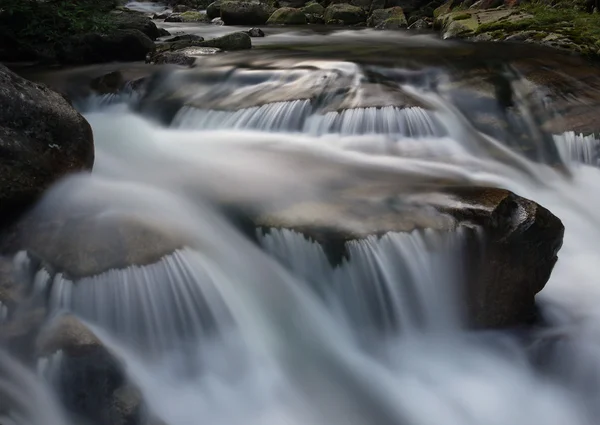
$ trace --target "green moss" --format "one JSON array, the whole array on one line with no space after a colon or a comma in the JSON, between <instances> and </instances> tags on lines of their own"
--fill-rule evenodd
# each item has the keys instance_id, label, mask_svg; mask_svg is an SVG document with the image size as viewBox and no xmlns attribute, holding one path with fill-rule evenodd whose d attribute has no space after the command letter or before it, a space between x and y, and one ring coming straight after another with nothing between
<instances>
[{"instance_id":1,"label":"green moss","mask_svg":"<svg viewBox=\"0 0 600 425\"><path fill-rule=\"evenodd\" d=\"M180 16L182 18L183 22L204 22L208 20L207 16L206 14L194 11L186 11L188 12L181 13Z\"/></svg>"},{"instance_id":2,"label":"green moss","mask_svg":"<svg viewBox=\"0 0 600 425\"><path fill-rule=\"evenodd\" d=\"M454 15L453 18L455 20L465 20L471 18L471 14L467 13L461 13L463 14Z\"/></svg>"},{"instance_id":3,"label":"green moss","mask_svg":"<svg viewBox=\"0 0 600 425\"><path fill-rule=\"evenodd\" d=\"M547 34L552 32L561 34L566 36L577 44L593 44L600 39L600 14L591 14L575 9L572 4L566 3L559 3L557 7L552 8L545 4L537 2L521 5L520 10L530 14L531 18L503 21L497 21L480 25L478 29L478 33L494 31L503 31L508 33L520 31L531 30L540 32L540 36L536 34L536 39L542 39Z\"/></svg>"}]
</instances>

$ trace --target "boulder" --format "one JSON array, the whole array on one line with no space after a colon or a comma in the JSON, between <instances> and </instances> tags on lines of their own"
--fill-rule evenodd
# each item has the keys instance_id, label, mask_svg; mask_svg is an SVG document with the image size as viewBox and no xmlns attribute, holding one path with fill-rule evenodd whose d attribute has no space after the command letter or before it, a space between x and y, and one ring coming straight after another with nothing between
<instances>
[{"instance_id":1,"label":"boulder","mask_svg":"<svg viewBox=\"0 0 600 425\"><path fill-rule=\"evenodd\" d=\"M314 2L311 2L302 8L301 10L304 14L309 15L318 15L323 16L325 9L323 6L318 3Z\"/></svg>"},{"instance_id":2,"label":"boulder","mask_svg":"<svg viewBox=\"0 0 600 425\"><path fill-rule=\"evenodd\" d=\"M173 52L188 48L215 48L229 51L250 49L252 45L250 36L245 32L235 32L214 39L201 41L190 39L178 41L171 43L165 43L158 46L155 56L168 51Z\"/></svg>"},{"instance_id":3,"label":"boulder","mask_svg":"<svg viewBox=\"0 0 600 425\"><path fill-rule=\"evenodd\" d=\"M222 26L225 24L221 18L219 17L218 17L211 20L211 24L215 25Z\"/></svg>"},{"instance_id":4,"label":"boulder","mask_svg":"<svg viewBox=\"0 0 600 425\"><path fill-rule=\"evenodd\" d=\"M57 47L57 56L62 63L71 64L80 64L99 63L115 61L136 61L143 60L148 53L152 52L155 48L153 41L148 38L145 34L137 30L120 30L107 35L95 34L88 34L72 37L66 40Z\"/></svg>"},{"instance_id":5,"label":"boulder","mask_svg":"<svg viewBox=\"0 0 600 425\"><path fill-rule=\"evenodd\" d=\"M164 22L208 22L209 20L207 14L195 11L188 11L183 13L170 15Z\"/></svg>"},{"instance_id":6,"label":"boulder","mask_svg":"<svg viewBox=\"0 0 600 425\"><path fill-rule=\"evenodd\" d=\"M163 52L156 55L150 61L155 64L172 64L186 66L192 66L196 61L197 57L215 54L221 52L221 49L210 47L190 47L172 52Z\"/></svg>"},{"instance_id":7,"label":"boulder","mask_svg":"<svg viewBox=\"0 0 600 425\"><path fill-rule=\"evenodd\" d=\"M301 8L305 6L307 2L307 0L279 0L277 3L280 8Z\"/></svg>"},{"instance_id":8,"label":"boulder","mask_svg":"<svg viewBox=\"0 0 600 425\"><path fill-rule=\"evenodd\" d=\"M114 71L107 74L105 74L91 80L90 83L90 88L95 92L101 94L116 93L120 91L125 84L125 80L123 74L119 71Z\"/></svg>"},{"instance_id":9,"label":"boulder","mask_svg":"<svg viewBox=\"0 0 600 425\"><path fill-rule=\"evenodd\" d=\"M36 341L36 353L45 359L48 370L41 370L50 374L49 378L57 390L57 394L66 410L89 423L95 425L113 424L122 425L142 423L144 411L140 394L136 389L125 384L125 376L119 364L92 332L74 316L66 315L57 318L41 332Z\"/></svg>"},{"instance_id":10,"label":"boulder","mask_svg":"<svg viewBox=\"0 0 600 425\"><path fill-rule=\"evenodd\" d=\"M166 11L156 14L154 14L152 18L154 20L165 20L174 12L170 11Z\"/></svg>"},{"instance_id":11,"label":"boulder","mask_svg":"<svg viewBox=\"0 0 600 425\"><path fill-rule=\"evenodd\" d=\"M226 25L261 25L265 24L275 9L267 4L257 2L252 0L223 0L220 9L221 17Z\"/></svg>"},{"instance_id":12,"label":"boulder","mask_svg":"<svg viewBox=\"0 0 600 425\"><path fill-rule=\"evenodd\" d=\"M169 38L164 40L165 43L172 43L182 41L186 41L190 40L197 41L204 41L204 38L200 36L192 34L182 34L184 35L180 35Z\"/></svg>"},{"instance_id":13,"label":"boulder","mask_svg":"<svg viewBox=\"0 0 600 425\"><path fill-rule=\"evenodd\" d=\"M459 228L464 230L461 239L464 246L462 267L466 274L464 282L465 306L471 326L491 328L512 326L533 320L535 313L535 296L545 285L557 260L557 254L562 244L564 228L560 220L540 205L502 189L467 187L422 186L418 189L402 188L392 182L365 188L355 187L342 195L329 197L330 201L317 202L309 201L289 205L283 209L264 213L252 218L255 224L266 231L273 228L292 230L321 245L333 266L340 265L349 254L348 243L393 232L411 232L427 229L438 232L455 232ZM468 230L478 227L481 231Z\"/></svg>"},{"instance_id":14,"label":"boulder","mask_svg":"<svg viewBox=\"0 0 600 425\"><path fill-rule=\"evenodd\" d=\"M218 0L217 1L212 3L207 7L206 11L208 18L212 20L218 17L220 18L221 13L220 8L221 2L222 1Z\"/></svg>"},{"instance_id":15,"label":"boulder","mask_svg":"<svg viewBox=\"0 0 600 425\"><path fill-rule=\"evenodd\" d=\"M163 28L159 28L160 37L167 37L171 35L171 33L167 30Z\"/></svg>"},{"instance_id":16,"label":"boulder","mask_svg":"<svg viewBox=\"0 0 600 425\"><path fill-rule=\"evenodd\" d=\"M250 49L252 46L251 37L246 33L241 31L228 34L227 35L210 40L207 40L199 43L194 47L210 47L219 49L227 51L242 50Z\"/></svg>"},{"instance_id":17,"label":"boulder","mask_svg":"<svg viewBox=\"0 0 600 425\"><path fill-rule=\"evenodd\" d=\"M324 18L326 24L332 24L341 22L345 25L352 25L361 23L366 21L366 14L362 8L345 3L340 4L332 4L325 9Z\"/></svg>"},{"instance_id":18,"label":"boulder","mask_svg":"<svg viewBox=\"0 0 600 425\"><path fill-rule=\"evenodd\" d=\"M375 10L381 9L385 9L386 7L386 0L374 0L371 2L371 6L369 12L371 13Z\"/></svg>"},{"instance_id":19,"label":"boulder","mask_svg":"<svg viewBox=\"0 0 600 425\"><path fill-rule=\"evenodd\" d=\"M412 30L424 30L429 29L433 26L431 22L427 20L422 18L417 20L413 23L409 25L407 29Z\"/></svg>"},{"instance_id":20,"label":"boulder","mask_svg":"<svg viewBox=\"0 0 600 425\"><path fill-rule=\"evenodd\" d=\"M170 64L186 66L191 66L195 63L196 59L195 57L189 56L183 52L165 52L159 53L151 58L151 62L155 64Z\"/></svg>"},{"instance_id":21,"label":"boulder","mask_svg":"<svg viewBox=\"0 0 600 425\"><path fill-rule=\"evenodd\" d=\"M299 9L285 7L276 10L270 17L267 22L267 24L282 25L303 25L307 24L307 19L304 13Z\"/></svg>"},{"instance_id":22,"label":"boulder","mask_svg":"<svg viewBox=\"0 0 600 425\"><path fill-rule=\"evenodd\" d=\"M324 24L325 22L323 16L324 15L312 14L306 14L307 22L310 24Z\"/></svg>"},{"instance_id":23,"label":"boulder","mask_svg":"<svg viewBox=\"0 0 600 425\"><path fill-rule=\"evenodd\" d=\"M161 34L155 23L148 17L142 13L131 11L112 11L109 15L119 30L137 30L142 32L152 40L156 40Z\"/></svg>"},{"instance_id":24,"label":"boulder","mask_svg":"<svg viewBox=\"0 0 600 425\"><path fill-rule=\"evenodd\" d=\"M183 19L180 14L174 14L176 13L169 15L165 20L165 22L174 23L178 23L183 22Z\"/></svg>"},{"instance_id":25,"label":"boulder","mask_svg":"<svg viewBox=\"0 0 600 425\"><path fill-rule=\"evenodd\" d=\"M261 29L257 28L252 28L246 32L250 37L264 37L265 35L265 34Z\"/></svg>"},{"instance_id":26,"label":"boulder","mask_svg":"<svg viewBox=\"0 0 600 425\"><path fill-rule=\"evenodd\" d=\"M402 8L398 7L394 7L392 8L375 10L369 18L366 24L370 27L374 27L380 29L387 29L406 28L408 24Z\"/></svg>"},{"instance_id":27,"label":"boulder","mask_svg":"<svg viewBox=\"0 0 600 425\"><path fill-rule=\"evenodd\" d=\"M21 78L0 64L0 153L0 219L18 215L24 207L31 205L54 182L67 174L91 169L94 161L94 146L91 128L84 118L61 96L42 85L36 84Z\"/></svg>"}]
</instances>

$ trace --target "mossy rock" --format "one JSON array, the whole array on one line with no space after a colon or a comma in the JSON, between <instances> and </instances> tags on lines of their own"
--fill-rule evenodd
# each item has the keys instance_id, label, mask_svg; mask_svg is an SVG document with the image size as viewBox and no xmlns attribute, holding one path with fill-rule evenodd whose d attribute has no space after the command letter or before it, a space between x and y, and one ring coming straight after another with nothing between
<instances>
[{"instance_id":1,"label":"mossy rock","mask_svg":"<svg viewBox=\"0 0 600 425\"><path fill-rule=\"evenodd\" d=\"M303 25L307 24L307 18L305 14L299 9L291 8L279 8L271 15L266 24L283 25Z\"/></svg>"},{"instance_id":2,"label":"mossy rock","mask_svg":"<svg viewBox=\"0 0 600 425\"><path fill-rule=\"evenodd\" d=\"M325 9L324 18L326 24L338 23L341 22L345 25L352 25L362 23L366 21L366 14L362 8L345 3L340 4L332 4Z\"/></svg>"},{"instance_id":3,"label":"mossy rock","mask_svg":"<svg viewBox=\"0 0 600 425\"><path fill-rule=\"evenodd\" d=\"M274 11L273 7L267 4L243 0L227 0L221 2L220 9L221 18L225 23L227 25L264 25Z\"/></svg>"},{"instance_id":4,"label":"mossy rock","mask_svg":"<svg viewBox=\"0 0 600 425\"><path fill-rule=\"evenodd\" d=\"M323 15L325 11L324 7L318 3L314 2L308 4L300 10L305 14L310 15Z\"/></svg>"},{"instance_id":5,"label":"mossy rock","mask_svg":"<svg viewBox=\"0 0 600 425\"><path fill-rule=\"evenodd\" d=\"M401 7L393 7L391 8L374 10L367 22L367 26L381 29L404 28L408 26L408 23Z\"/></svg>"},{"instance_id":6,"label":"mossy rock","mask_svg":"<svg viewBox=\"0 0 600 425\"><path fill-rule=\"evenodd\" d=\"M440 6L433 11L433 17L437 19L439 17L448 13L452 10L452 8L454 1L450 0Z\"/></svg>"},{"instance_id":7,"label":"mossy rock","mask_svg":"<svg viewBox=\"0 0 600 425\"><path fill-rule=\"evenodd\" d=\"M180 16L182 18L182 22L207 22L210 20L209 19L206 13L203 13L195 11L186 11L188 12L181 13Z\"/></svg>"}]
</instances>

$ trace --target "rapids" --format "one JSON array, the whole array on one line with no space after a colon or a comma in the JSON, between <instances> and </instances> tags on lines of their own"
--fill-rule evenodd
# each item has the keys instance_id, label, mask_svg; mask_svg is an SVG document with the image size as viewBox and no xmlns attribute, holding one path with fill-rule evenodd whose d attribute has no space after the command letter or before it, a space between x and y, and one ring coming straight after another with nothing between
<instances>
[{"instance_id":1,"label":"rapids","mask_svg":"<svg viewBox=\"0 0 600 425\"><path fill-rule=\"evenodd\" d=\"M365 33L357 41L335 33L321 46L260 50L207 58L195 69L162 68L139 93L129 87L119 94L75 99L95 131L96 161L93 174L72 176L54 186L35 208L35 217L54 217L55 212L93 217L76 241L94 249L112 237L108 230L121 220L132 220L160 229L182 243L149 265L111 268L86 275L39 260L34 253L20 252L13 260L30 299L13 312L0 304L0 323L42 304L47 310L47 327L67 313L78 317L120 363L128 381L140 391L147 423L174 425L218 424L525 425L593 425L600 412L600 279L596 268L600 261L600 141L589 134L547 130L563 113L546 105L546 94L522 76L523 64L498 65L482 48L415 37L391 44L389 37ZM460 300L465 233L481 230L394 232L348 244L348 255L335 265L319 244L287 229L253 229L248 236L233 224L224 206L239 203L255 211L268 211L301 199L317 203L331 198L336 190L382 181L408 185L441 180L457 184L506 188L546 207L562 220L567 230L554 272L538 299L546 326L523 334L516 331L476 331L465 329ZM60 376L67 361L59 350L37 359L38 378L3 352L0 358L0 423L29 425L79 423L64 407L69 380ZM44 241L53 250L67 249L61 229ZM535 64L561 62L533 49L524 55ZM502 46L497 54L523 57L519 46ZM488 125L491 116L509 125ZM373 54L368 43L380 43ZM365 224L356 219L353 230Z\"/></svg>"}]
</instances>

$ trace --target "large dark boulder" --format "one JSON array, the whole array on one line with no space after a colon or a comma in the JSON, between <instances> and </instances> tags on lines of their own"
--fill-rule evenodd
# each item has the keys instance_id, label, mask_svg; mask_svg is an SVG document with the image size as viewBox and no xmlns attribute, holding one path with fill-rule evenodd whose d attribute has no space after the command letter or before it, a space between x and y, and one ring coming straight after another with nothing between
<instances>
[{"instance_id":1,"label":"large dark boulder","mask_svg":"<svg viewBox=\"0 0 600 425\"><path fill-rule=\"evenodd\" d=\"M189 56L196 56L215 53L215 51L210 52L202 49L207 49L211 48L228 51L244 50L252 48L252 42L250 36L247 32L243 32L239 31L209 40L185 39L169 43L160 44L157 50L151 58L151 62L162 63L162 59L158 59L164 52L184 53ZM192 52L195 49L199 49L197 53Z\"/></svg>"},{"instance_id":2,"label":"large dark boulder","mask_svg":"<svg viewBox=\"0 0 600 425\"><path fill-rule=\"evenodd\" d=\"M206 11L208 18L212 20L212 19L219 18L221 13L221 2L222 1L218 0L217 1L212 3L207 7Z\"/></svg>"},{"instance_id":3,"label":"large dark boulder","mask_svg":"<svg viewBox=\"0 0 600 425\"><path fill-rule=\"evenodd\" d=\"M116 25L118 29L125 30L137 30L142 32L152 40L155 40L161 36L161 32L153 21L143 13L132 11L121 10L113 12L109 15L111 19Z\"/></svg>"},{"instance_id":4,"label":"large dark boulder","mask_svg":"<svg viewBox=\"0 0 600 425\"><path fill-rule=\"evenodd\" d=\"M74 36L64 41L57 49L57 56L62 63L73 64L79 64L100 63L116 61L135 61L144 60L147 54L153 51L155 48L154 42L141 32L137 30L123 30L121 31L116 31L108 35L96 34L87 34L80 36Z\"/></svg>"},{"instance_id":5,"label":"large dark boulder","mask_svg":"<svg viewBox=\"0 0 600 425\"><path fill-rule=\"evenodd\" d=\"M265 24L273 12L274 8L266 4L250 0L226 0L221 2L220 10L221 16L226 25L261 25Z\"/></svg>"},{"instance_id":6,"label":"large dark boulder","mask_svg":"<svg viewBox=\"0 0 600 425\"><path fill-rule=\"evenodd\" d=\"M505 327L526 323L535 319L535 296L545 285L557 260L557 254L562 244L564 228L560 220L549 211L536 203L502 189L471 187L424 187L413 189L391 184L364 188L356 187L343 194L329 196L330 201L316 202L300 202L256 216L252 221L267 232L274 228L292 230L321 245L333 267L341 265L349 255L348 244L364 241L368 238L379 237L389 233L406 233L432 231L443 234L463 229L461 238L464 251L457 258L466 277L459 282L462 304L470 325L476 327ZM398 199L399 205L394 206L393 199Z\"/></svg>"},{"instance_id":7,"label":"large dark boulder","mask_svg":"<svg viewBox=\"0 0 600 425\"><path fill-rule=\"evenodd\" d=\"M92 169L94 160L94 149L92 132L88 123L63 97L44 86L33 83L18 76L0 64L0 135L0 218L15 216L32 203L54 182L69 173Z\"/></svg>"}]
</instances>

